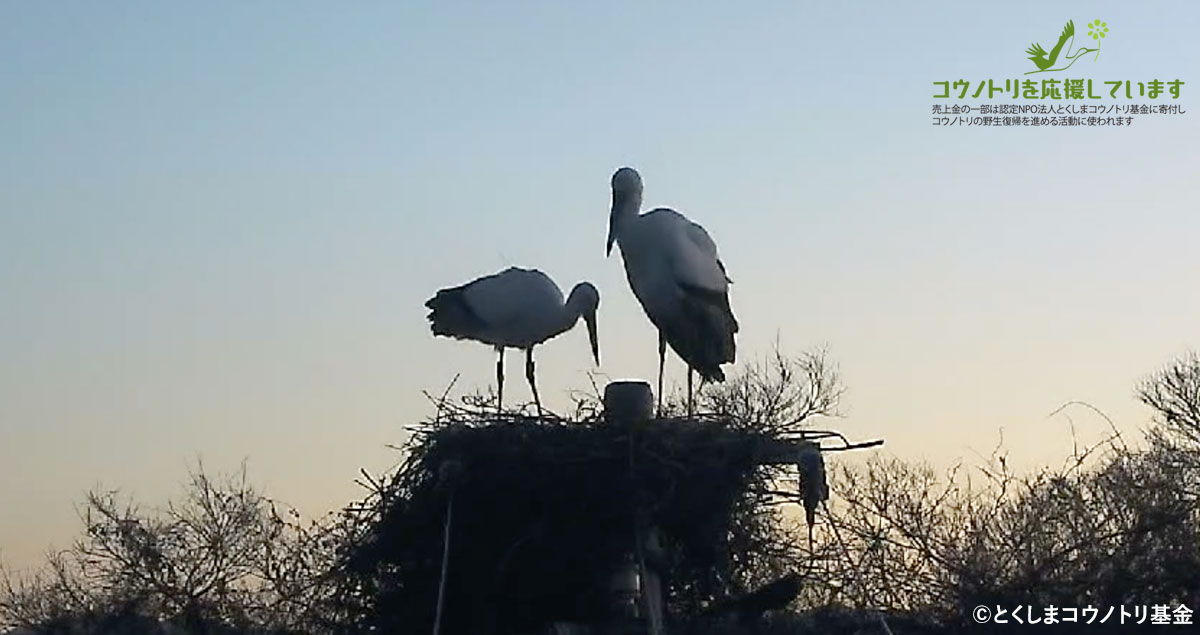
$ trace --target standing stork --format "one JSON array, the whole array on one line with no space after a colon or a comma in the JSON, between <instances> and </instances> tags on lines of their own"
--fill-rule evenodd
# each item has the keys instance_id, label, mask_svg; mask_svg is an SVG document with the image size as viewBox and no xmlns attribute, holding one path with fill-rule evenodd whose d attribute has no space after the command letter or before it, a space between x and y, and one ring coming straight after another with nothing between
<instances>
[{"instance_id":1,"label":"standing stork","mask_svg":"<svg viewBox=\"0 0 1200 635\"><path fill-rule=\"evenodd\" d=\"M613 197L605 256L611 254L614 243L619 244L628 280L635 295L659 333L658 407L661 413L663 372L667 343L688 366L688 414L693 412L693 371L700 373L701 381L725 381L721 364L734 362L736 348L734 336L739 327L729 304L728 287L731 282L714 243L704 228L674 210L661 208L640 215L643 187L640 175L632 168L622 167L611 178Z\"/></svg>"},{"instance_id":2,"label":"standing stork","mask_svg":"<svg viewBox=\"0 0 1200 635\"><path fill-rule=\"evenodd\" d=\"M511 267L498 273L482 277L461 286L442 289L424 305L431 310L427 317L434 335L476 341L493 346L499 355L496 367L497 385L497 408L501 409L504 378L504 350L509 347L523 349L526 354L526 375L537 409L541 412L540 399L536 388L533 352L535 346L573 328L580 317L585 320L595 363L600 364L596 322L599 294L591 283L579 282L564 303L562 292L552 279L539 270Z\"/></svg>"}]
</instances>

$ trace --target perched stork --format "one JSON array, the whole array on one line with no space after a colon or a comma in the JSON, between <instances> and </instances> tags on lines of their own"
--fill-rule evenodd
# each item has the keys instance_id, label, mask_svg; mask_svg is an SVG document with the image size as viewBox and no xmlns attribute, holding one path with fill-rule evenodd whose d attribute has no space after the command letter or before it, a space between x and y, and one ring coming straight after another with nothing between
<instances>
[{"instance_id":1,"label":"perched stork","mask_svg":"<svg viewBox=\"0 0 1200 635\"><path fill-rule=\"evenodd\" d=\"M591 283L581 282L574 287L565 303L561 291L551 278L539 270L511 267L498 273L482 277L461 286L440 290L424 304L431 310L428 317L433 335L472 340L493 346L499 355L496 367L497 385L497 407L501 408L504 382L504 350L508 347L523 349L526 354L526 376L539 412L541 408L534 372L533 347L573 328L580 317L585 320L595 363L600 365L596 321L599 293Z\"/></svg>"},{"instance_id":2,"label":"perched stork","mask_svg":"<svg viewBox=\"0 0 1200 635\"><path fill-rule=\"evenodd\" d=\"M688 365L688 412L692 413L692 372L699 372L702 381L725 381L721 364L735 362L735 335L739 327L729 304L728 287L731 282L714 243L704 228L674 210L661 208L640 215L643 187L640 175L633 168L623 167L615 172L611 180L613 196L606 250L609 256L614 243L619 244L630 286L651 321L659 331L658 405L661 412L663 371L667 343Z\"/></svg>"}]
</instances>

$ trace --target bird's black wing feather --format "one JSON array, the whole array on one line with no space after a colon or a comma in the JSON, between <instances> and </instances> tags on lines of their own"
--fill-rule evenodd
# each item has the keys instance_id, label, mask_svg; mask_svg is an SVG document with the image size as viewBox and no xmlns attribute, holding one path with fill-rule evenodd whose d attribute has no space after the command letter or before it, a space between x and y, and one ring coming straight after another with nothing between
<instances>
[{"instance_id":1,"label":"bird's black wing feather","mask_svg":"<svg viewBox=\"0 0 1200 635\"><path fill-rule=\"evenodd\" d=\"M734 335L739 329L729 305L727 294L682 283L683 299L678 314L658 326L670 346L690 367L699 373L704 381L724 381L724 374L719 365L734 362L736 354Z\"/></svg>"},{"instance_id":2,"label":"bird's black wing feather","mask_svg":"<svg viewBox=\"0 0 1200 635\"><path fill-rule=\"evenodd\" d=\"M424 304L431 311L427 316L432 332L435 336L445 336L460 339L473 339L486 325L466 301L465 292L469 284L457 287L441 289Z\"/></svg>"},{"instance_id":3,"label":"bird's black wing feather","mask_svg":"<svg viewBox=\"0 0 1200 635\"><path fill-rule=\"evenodd\" d=\"M739 325L732 311L729 301L727 292L720 292L683 282L678 284L688 297L710 305L715 309L721 312L726 321L730 333L738 333Z\"/></svg>"}]
</instances>

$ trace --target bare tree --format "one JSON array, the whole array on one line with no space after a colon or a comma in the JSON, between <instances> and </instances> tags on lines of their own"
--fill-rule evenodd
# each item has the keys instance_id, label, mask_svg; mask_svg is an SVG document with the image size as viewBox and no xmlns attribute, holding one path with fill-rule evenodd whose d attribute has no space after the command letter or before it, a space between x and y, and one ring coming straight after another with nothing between
<instances>
[{"instance_id":1,"label":"bare tree","mask_svg":"<svg viewBox=\"0 0 1200 635\"><path fill-rule=\"evenodd\" d=\"M1195 443L1200 443L1200 357L1194 352L1189 352L1148 377L1139 384L1136 394L1140 401L1154 410L1159 421L1171 432Z\"/></svg>"},{"instance_id":2,"label":"bare tree","mask_svg":"<svg viewBox=\"0 0 1200 635\"><path fill-rule=\"evenodd\" d=\"M15 576L6 570L0 581L0 618L11 625L35 625L95 613L133 612L150 617L175 620L186 626L217 623L244 629L291 630L310 623L321 613L325 589L323 577L330 567L337 540L328 527L314 521L304 524L293 508L280 513L276 504L247 483L245 467L232 476L211 477L199 466L190 473L182 498L152 512L145 512L113 491L90 491L80 510L85 532L69 549L51 555L44 569L29 576Z\"/></svg>"},{"instance_id":3,"label":"bare tree","mask_svg":"<svg viewBox=\"0 0 1200 635\"><path fill-rule=\"evenodd\" d=\"M726 382L706 384L699 397L700 411L728 418L738 426L779 434L796 432L811 425L811 419L818 416L837 416L840 400L845 390L836 367L828 359L826 349L819 348L792 355L784 353L776 342L774 350L763 358L744 363ZM672 411L679 411L678 395L669 400Z\"/></svg>"}]
</instances>

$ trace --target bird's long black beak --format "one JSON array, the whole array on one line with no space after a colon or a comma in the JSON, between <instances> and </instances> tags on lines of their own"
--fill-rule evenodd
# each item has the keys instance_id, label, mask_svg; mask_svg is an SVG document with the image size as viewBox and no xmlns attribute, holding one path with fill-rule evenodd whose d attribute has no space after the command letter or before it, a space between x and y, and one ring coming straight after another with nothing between
<instances>
[{"instance_id":1,"label":"bird's long black beak","mask_svg":"<svg viewBox=\"0 0 1200 635\"><path fill-rule=\"evenodd\" d=\"M618 204L619 202L614 194L614 198L610 213L610 219L606 247L606 257L611 255L612 248L616 240L616 227L618 220Z\"/></svg>"},{"instance_id":2,"label":"bird's long black beak","mask_svg":"<svg viewBox=\"0 0 1200 635\"><path fill-rule=\"evenodd\" d=\"M594 311L585 315L584 318L588 332L591 349L597 366L600 366L600 360L598 342L596 314Z\"/></svg>"}]
</instances>

